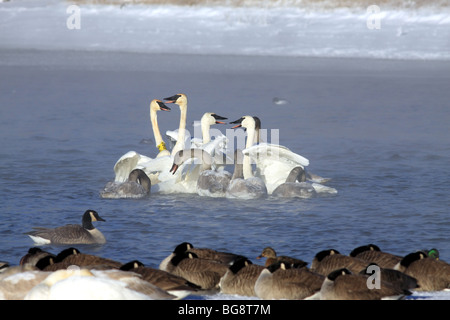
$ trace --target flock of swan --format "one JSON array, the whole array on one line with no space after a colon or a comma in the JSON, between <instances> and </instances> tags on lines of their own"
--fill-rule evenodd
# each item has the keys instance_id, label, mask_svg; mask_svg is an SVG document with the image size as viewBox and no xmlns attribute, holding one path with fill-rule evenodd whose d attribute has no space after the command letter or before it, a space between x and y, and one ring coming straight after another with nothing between
<instances>
[{"instance_id":1,"label":"flock of swan","mask_svg":"<svg viewBox=\"0 0 450 320\"><path fill-rule=\"evenodd\" d=\"M159 151L155 159L133 151L129 151L119 158L114 166L115 178L104 187L99 194L103 198L138 198L145 197L154 192L165 193L196 193L201 196L252 199L258 199L271 195L275 197L290 197L309 198L319 193L333 194L337 193L337 189L322 184L329 180L305 171L309 163L308 159L281 145L262 142L260 133L261 123L260 118L246 115L230 123L234 125L231 129L244 128L246 132L245 149L228 150L228 139L226 135L220 134L211 139L210 127L215 124L225 124L226 118L210 112L204 114L200 122L201 126L202 138L191 138L186 135L186 125L188 101L186 94L177 94L162 100L155 99L150 102L150 118L156 147ZM167 131L166 136L175 143L173 148L169 151L158 126L157 112L172 110L164 103L172 103L178 105L180 110L180 123L177 131ZM233 173L226 171L228 163L234 165Z\"/></svg>"},{"instance_id":2,"label":"flock of swan","mask_svg":"<svg viewBox=\"0 0 450 320\"><path fill-rule=\"evenodd\" d=\"M166 300L184 299L189 296L201 295L222 294L252 297L267 300L281 299L362 300L402 299L416 291L436 291L445 290L450 287L450 265L439 259L439 252L435 249L413 252L404 256L400 256L384 251L374 244L359 246L346 255L334 249L323 250L317 253L309 266L307 262L295 257L278 256L272 247L265 248L257 259L266 258L265 265L254 264L246 257L236 253L218 251L211 248L197 248L187 241L175 246L173 251L159 263L158 268L148 267L138 260L125 262L80 252L77 248L69 247L55 254L43 250L37 247L30 248L16 267L0 262L0 299L30 300L59 299L99 299Z\"/></svg>"}]
</instances>

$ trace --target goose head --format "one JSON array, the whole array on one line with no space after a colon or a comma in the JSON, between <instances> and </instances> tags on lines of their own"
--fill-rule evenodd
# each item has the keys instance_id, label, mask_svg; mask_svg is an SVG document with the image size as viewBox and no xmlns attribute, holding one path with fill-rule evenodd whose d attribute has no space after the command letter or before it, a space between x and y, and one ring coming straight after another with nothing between
<instances>
[{"instance_id":1,"label":"goose head","mask_svg":"<svg viewBox=\"0 0 450 320\"><path fill-rule=\"evenodd\" d=\"M175 266L179 266L177 265L182 261L186 259L198 259L198 255L194 253L190 252L185 252L183 253L177 254L171 259L171 263Z\"/></svg>"},{"instance_id":2,"label":"goose head","mask_svg":"<svg viewBox=\"0 0 450 320\"><path fill-rule=\"evenodd\" d=\"M273 273L278 270L278 269L283 270L291 269L291 265L290 264L283 261L280 261L273 263L269 266L268 265L267 270L271 273Z\"/></svg>"},{"instance_id":3,"label":"goose head","mask_svg":"<svg viewBox=\"0 0 450 320\"><path fill-rule=\"evenodd\" d=\"M349 255L352 257L356 257L359 254L366 251L381 251L379 247L373 244L368 244L370 245L364 245L356 248L351 251Z\"/></svg>"},{"instance_id":4,"label":"goose head","mask_svg":"<svg viewBox=\"0 0 450 320\"><path fill-rule=\"evenodd\" d=\"M252 262L248 259L244 257L239 257L229 268L231 272L232 270L233 274L234 274L238 273L240 270L252 264Z\"/></svg>"},{"instance_id":5,"label":"goose head","mask_svg":"<svg viewBox=\"0 0 450 320\"><path fill-rule=\"evenodd\" d=\"M179 105L180 107L183 106L187 105L187 96L184 94L180 93L163 99L167 103L173 103Z\"/></svg>"},{"instance_id":6,"label":"goose head","mask_svg":"<svg viewBox=\"0 0 450 320\"><path fill-rule=\"evenodd\" d=\"M156 99L155 99L151 101L150 105L150 109L153 111L160 111L158 110L166 111L170 111L171 109L167 106L160 100Z\"/></svg>"},{"instance_id":7,"label":"goose head","mask_svg":"<svg viewBox=\"0 0 450 320\"><path fill-rule=\"evenodd\" d=\"M71 247L66 249L65 249L61 251L61 252L57 254L55 261L57 262L61 262L62 261L69 256L74 255L80 254L81 252L76 248Z\"/></svg>"},{"instance_id":8,"label":"goose head","mask_svg":"<svg viewBox=\"0 0 450 320\"><path fill-rule=\"evenodd\" d=\"M335 281L338 277L353 274L349 270L345 268L343 268L335 270L328 274L327 279L331 281Z\"/></svg>"},{"instance_id":9,"label":"goose head","mask_svg":"<svg viewBox=\"0 0 450 320\"><path fill-rule=\"evenodd\" d=\"M140 267L144 267L144 264L141 262L137 260L133 260L125 264L120 267L120 270L125 271L130 271L134 269L136 269Z\"/></svg>"},{"instance_id":10,"label":"goose head","mask_svg":"<svg viewBox=\"0 0 450 320\"><path fill-rule=\"evenodd\" d=\"M92 210L87 210L84 214L82 220L82 225L84 229L90 230L94 229L94 225L93 227L92 222L97 221L107 221L102 218L99 215L96 211Z\"/></svg>"},{"instance_id":11,"label":"goose head","mask_svg":"<svg viewBox=\"0 0 450 320\"><path fill-rule=\"evenodd\" d=\"M406 255L403 258L394 268L396 270L403 272L415 261L424 259L428 257L427 253L422 251L418 251Z\"/></svg>"},{"instance_id":12,"label":"goose head","mask_svg":"<svg viewBox=\"0 0 450 320\"><path fill-rule=\"evenodd\" d=\"M328 249L330 250L326 250L320 251L320 252L316 254L315 259L320 262L321 261L326 257L329 256L336 254L340 254L340 252L334 249Z\"/></svg>"}]
</instances>

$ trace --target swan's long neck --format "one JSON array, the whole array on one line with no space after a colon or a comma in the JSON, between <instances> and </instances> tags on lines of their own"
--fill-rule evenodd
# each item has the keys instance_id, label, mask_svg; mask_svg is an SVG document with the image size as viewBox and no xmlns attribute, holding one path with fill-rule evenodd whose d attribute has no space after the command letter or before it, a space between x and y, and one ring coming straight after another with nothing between
<instances>
[{"instance_id":1,"label":"swan's long neck","mask_svg":"<svg viewBox=\"0 0 450 320\"><path fill-rule=\"evenodd\" d=\"M178 137L177 142L174 147L171 153L173 157L179 151L185 148L185 130L186 126L187 110L187 103L182 102L184 103L180 105L180 121L178 133Z\"/></svg>"},{"instance_id":2,"label":"swan's long neck","mask_svg":"<svg viewBox=\"0 0 450 320\"><path fill-rule=\"evenodd\" d=\"M164 142L161 134L159 128L157 120L157 111L153 109L150 109L150 119L152 126L154 136L156 145L157 147L162 143Z\"/></svg>"},{"instance_id":3,"label":"swan's long neck","mask_svg":"<svg viewBox=\"0 0 450 320\"><path fill-rule=\"evenodd\" d=\"M250 157L248 155L244 155L243 160L243 171L244 179L247 179L253 177L253 175ZM247 127L247 135L246 148L253 146L255 137L255 127L253 126L249 126L251 127Z\"/></svg>"},{"instance_id":4,"label":"swan's long neck","mask_svg":"<svg viewBox=\"0 0 450 320\"><path fill-rule=\"evenodd\" d=\"M201 125L202 132L203 144L209 143L211 141L210 132L210 126L209 122L205 119L202 118Z\"/></svg>"}]
</instances>

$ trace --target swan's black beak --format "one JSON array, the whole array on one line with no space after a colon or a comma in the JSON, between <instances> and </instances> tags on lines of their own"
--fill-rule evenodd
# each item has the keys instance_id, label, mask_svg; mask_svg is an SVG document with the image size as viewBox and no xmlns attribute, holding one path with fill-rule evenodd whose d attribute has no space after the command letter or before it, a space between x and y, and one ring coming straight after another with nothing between
<instances>
[{"instance_id":1,"label":"swan's black beak","mask_svg":"<svg viewBox=\"0 0 450 320\"><path fill-rule=\"evenodd\" d=\"M157 101L158 104L160 108L161 109L159 110L168 111L172 110L161 101Z\"/></svg>"},{"instance_id":2,"label":"swan's black beak","mask_svg":"<svg viewBox=\"0 0 450 320\"><path fill-rule=\"evenodd\" d=\"M212 114L212 115L216 120L216 122L214 123L219 124L226 124L226 123L222 121L217 121L220 120L224 120L228 119L228 118L220 116L216 114Z\"/></svg>"},{"instance_id":3,"label":"swan's black beak","mask_svg":"<svg viewBox=\"0 0 450 320\"><path fill-rule=\"evenodd\" d=\"M242 122L244 119L242 116L241 118L235 121L229 123L232 124L237 124L237 125L232 127L232 129L234 129L242 126Z\"/></svg>"},{"instance_id":4,"label":"swan's black beak","mask_svg":"<svg viewBox=\"0 0 450 320\"><path fill-rule=\"evenodd\" d=\"M172 172L172 174L175 174L178 169L179 166L178 165L174 163L171 168L169 172Z\"/></svg>"},{"instance_id":5,"label":"swan's black beak","mask_svg":"<svg viewBox=\"0 0 450 320\"><path fill-rule=\"evenodd\" d=\"M166 103L174 103L178 100L177 99L181 97L181 95L180 94L176 94L176 95L166 98L162 99L165 100Z\"/></svg>"}]
</instances>

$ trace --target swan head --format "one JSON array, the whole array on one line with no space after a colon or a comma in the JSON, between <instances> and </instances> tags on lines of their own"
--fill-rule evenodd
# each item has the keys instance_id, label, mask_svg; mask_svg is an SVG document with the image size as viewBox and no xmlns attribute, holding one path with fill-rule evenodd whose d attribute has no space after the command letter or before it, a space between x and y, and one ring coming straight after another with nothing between
<instances>
[{"instance_id":1,"label":"swan head","mask_svg":"<svg viewBox=\"0 0 450 320\"><path fill-rule=\"evenodd\" d=\"M160 111L158 110L166 111L170 111L171 109L167 106L160 100L156 99L155 99L151 101L150 105L150 109L154 111Z\"/></svg>"},{"instance_id":2,"label":"swan head","mask_svg":"<svg viewBox=\"0 0 450 320\"><path fill-rule=\"evenodd\" d=\"M180 107L182 106L186 106L187 104L187 96L184 94L180 93L163 99L167 103L173 103L179 105Z\"/></svg>"},{"instance_id":3,"label":"swan head","mask_svg":"<svg viewBox=\"0 0 450 320\"><path fill-rule=\"evenodd\" d=\"M219 124L225 124L225 122L219 120L225 120L228 118L220 116L214 113L205 113L202 118L201 121L201 123L205 123L210 125Z\"/></svg>"},{"instance_id":4,"label":"swan head","mask_svg":"<svg viewBox=\"0 0 450 320\"><path fill-rule=\"evenodd\" d=\"M253 130L256 126L256 122L254 118L255 117L250 116L246 115L248 116L244 116L237 120L229 123L232 124L237 124L231 128L233 128L233 129L241 127L248 129L249 128L253 128Z\"/></svg>"}]
</instances>

